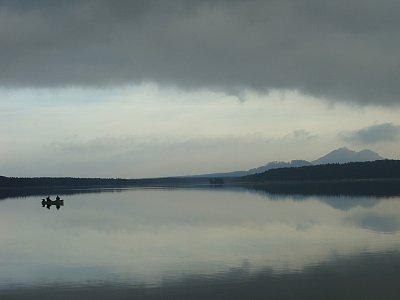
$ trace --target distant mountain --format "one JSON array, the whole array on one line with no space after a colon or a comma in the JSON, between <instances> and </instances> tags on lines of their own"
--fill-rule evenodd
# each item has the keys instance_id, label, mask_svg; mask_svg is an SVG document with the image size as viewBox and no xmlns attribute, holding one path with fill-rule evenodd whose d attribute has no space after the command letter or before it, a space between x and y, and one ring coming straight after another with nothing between
<instances>
[{"instance_id":1,"label":"distant mountain","mask_svg":"<svg viewBox=\"0 0 400 300\"><path fill-rule=\"evenodd\" d=\"M371 150L366 149L358 152L357 151L353 151L345 147L343 147L332 151L316 160L312 161L312 165L316 165L334 163L360 162L380 160L384 158L377 153Z\"/></svg>"},{"instance_id":2,"label":"distant mountain","mask_svg":"<svg viewBox=\"0 0 400 300\"><path fill-rule=\"evenodd\" d=\"M292 168L324 164L335 163L360 162L372 161L385 159L377 153L371 150L366 149L358 152L357 151L353 151L345 147L343 147L332 151L325 155L311 162L304 160L293 160L290 162L275 161L267 163L266 165L255 168L245 171L236 171L224 173L216 173L197 175L187 177L237 177L251 175L265 172L272 169L287 168Z\"/></svg>"},{"instance_id":3,"label":"distant mountain","mask_svg":"<svg viewBox=\"0 0 400 300\"><path fill-rule=\"evenodd\" d=\"M284 168L289 168L307 166L313 165L309 162L304 160L292 160L291 162L287 162L277 161L270 162L263 166L256 168L251 169L247 171L237 171L221 173L214 173L198 175L190 176L184 176L187 177L238 177L256 174L258 173L262 173L266 171L271 169Z\"/></svg>"},{"instance_id":4,"label":"distant mountain","mask_svg":"<svg viewBox=\"0 0 400 300\"><path fill-rule=\"evenodd\" d=\"M184 178L186 177L195 178L201 178L220 177L238 177L250 175L248 172L249 171L240 170L242 171L236 171L221 173L212 173L197 175L195 175L179 176Z\"/></svg>"},{"instance_id":5,"label":"distant mountain","mask_svg":"<svg viewBox=\"0 0 400 300\"><path fill-rule=\"evenodd\" d=\"M248 176L249 175L264 172L271 169L284 168L289 168L307 166L311 165L313 164L305 160L293 160L290 162L286 162L278 161L270 162L263 166L256 168L251 169L246 172Z\"/></svg>"}]
</instances>

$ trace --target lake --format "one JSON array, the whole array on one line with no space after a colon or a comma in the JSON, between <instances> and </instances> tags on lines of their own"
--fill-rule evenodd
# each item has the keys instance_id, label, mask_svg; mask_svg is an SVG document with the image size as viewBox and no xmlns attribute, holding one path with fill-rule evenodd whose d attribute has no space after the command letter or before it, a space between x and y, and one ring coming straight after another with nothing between
<instances>
[{"instance_id":1,"label":"lake","mask_svg":"<svg viewBox=\"0 0 400 300\"><path fill-rule=\"evenodd\" d=\"M188 188L184 189L150 188L75 191L59 195L64 199L64 207L42 207L41 199L48 195L7 198L0 200L0 299L237 299L399 299L398 275L400 270L400 197L370 197L273 195L265 192L240 188Z\"/></svg>"}]
</instances>

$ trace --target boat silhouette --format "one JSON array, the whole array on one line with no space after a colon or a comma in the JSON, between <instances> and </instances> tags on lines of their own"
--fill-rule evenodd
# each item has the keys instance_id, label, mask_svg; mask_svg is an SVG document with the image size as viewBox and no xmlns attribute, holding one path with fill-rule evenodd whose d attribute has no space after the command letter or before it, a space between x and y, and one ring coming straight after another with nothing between
<instances>
[{"instance_id":1,"label":"boat silhouette","mask_svg":"<svg viewBox=\"0 0 400 300\"><path fill-rule=\"evenodd\" d=\"M48 196L46 199L42 199L42 207L47 207L49 210L51 206L56 206L57 210L58 209L62 206L64 206L64 201L63 199L59 199L59 197L58 196L56 200L51 200Z\"/></svg>"}]
</instances>

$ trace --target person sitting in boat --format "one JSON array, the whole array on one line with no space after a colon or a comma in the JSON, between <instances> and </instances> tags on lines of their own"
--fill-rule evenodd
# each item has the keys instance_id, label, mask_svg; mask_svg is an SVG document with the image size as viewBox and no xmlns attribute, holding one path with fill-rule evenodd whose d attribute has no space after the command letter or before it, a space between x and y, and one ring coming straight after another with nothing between
<instances>
[{"instance_id":1,"label":"person sitting in boat","mask_svg":"<svg viewBox=\"0 0 400 300\"><path fill-rule=\"evenodd\" d=\"M60 198L57 194L56 200L60 200Z\"/></svg>"},{"instance_id":2,"label":"person sitting in boat","mask_svg":"<svg viewBox=\"0 0 400 300\"><path fill-rule=\"evenodd\" d=\"M51 201L50 197L49 195L46 199L47 201Z\"/></svg>"}]
</instances>

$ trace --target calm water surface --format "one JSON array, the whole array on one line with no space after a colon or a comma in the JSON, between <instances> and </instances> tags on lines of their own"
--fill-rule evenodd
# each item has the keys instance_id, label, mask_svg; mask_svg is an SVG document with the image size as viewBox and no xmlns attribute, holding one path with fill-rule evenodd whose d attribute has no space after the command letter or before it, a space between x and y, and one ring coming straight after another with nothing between
<instances>
[{"instance_id":1,"label":"calm water surface","mask_svg":"<svg viewBox=\"0 0 400 300\"><path fill-rule=\"evenodd\" d=\"M58 210L54 206L49 209L41 205L41 197L11 198L0 201L0 299L7 299L252 299L400 299L398 276L400 269L400 197L374 198L276 196L244 190L210 189L128 189L61 196L65 199L65 205Z\"/></svg>"}]
</instances>

